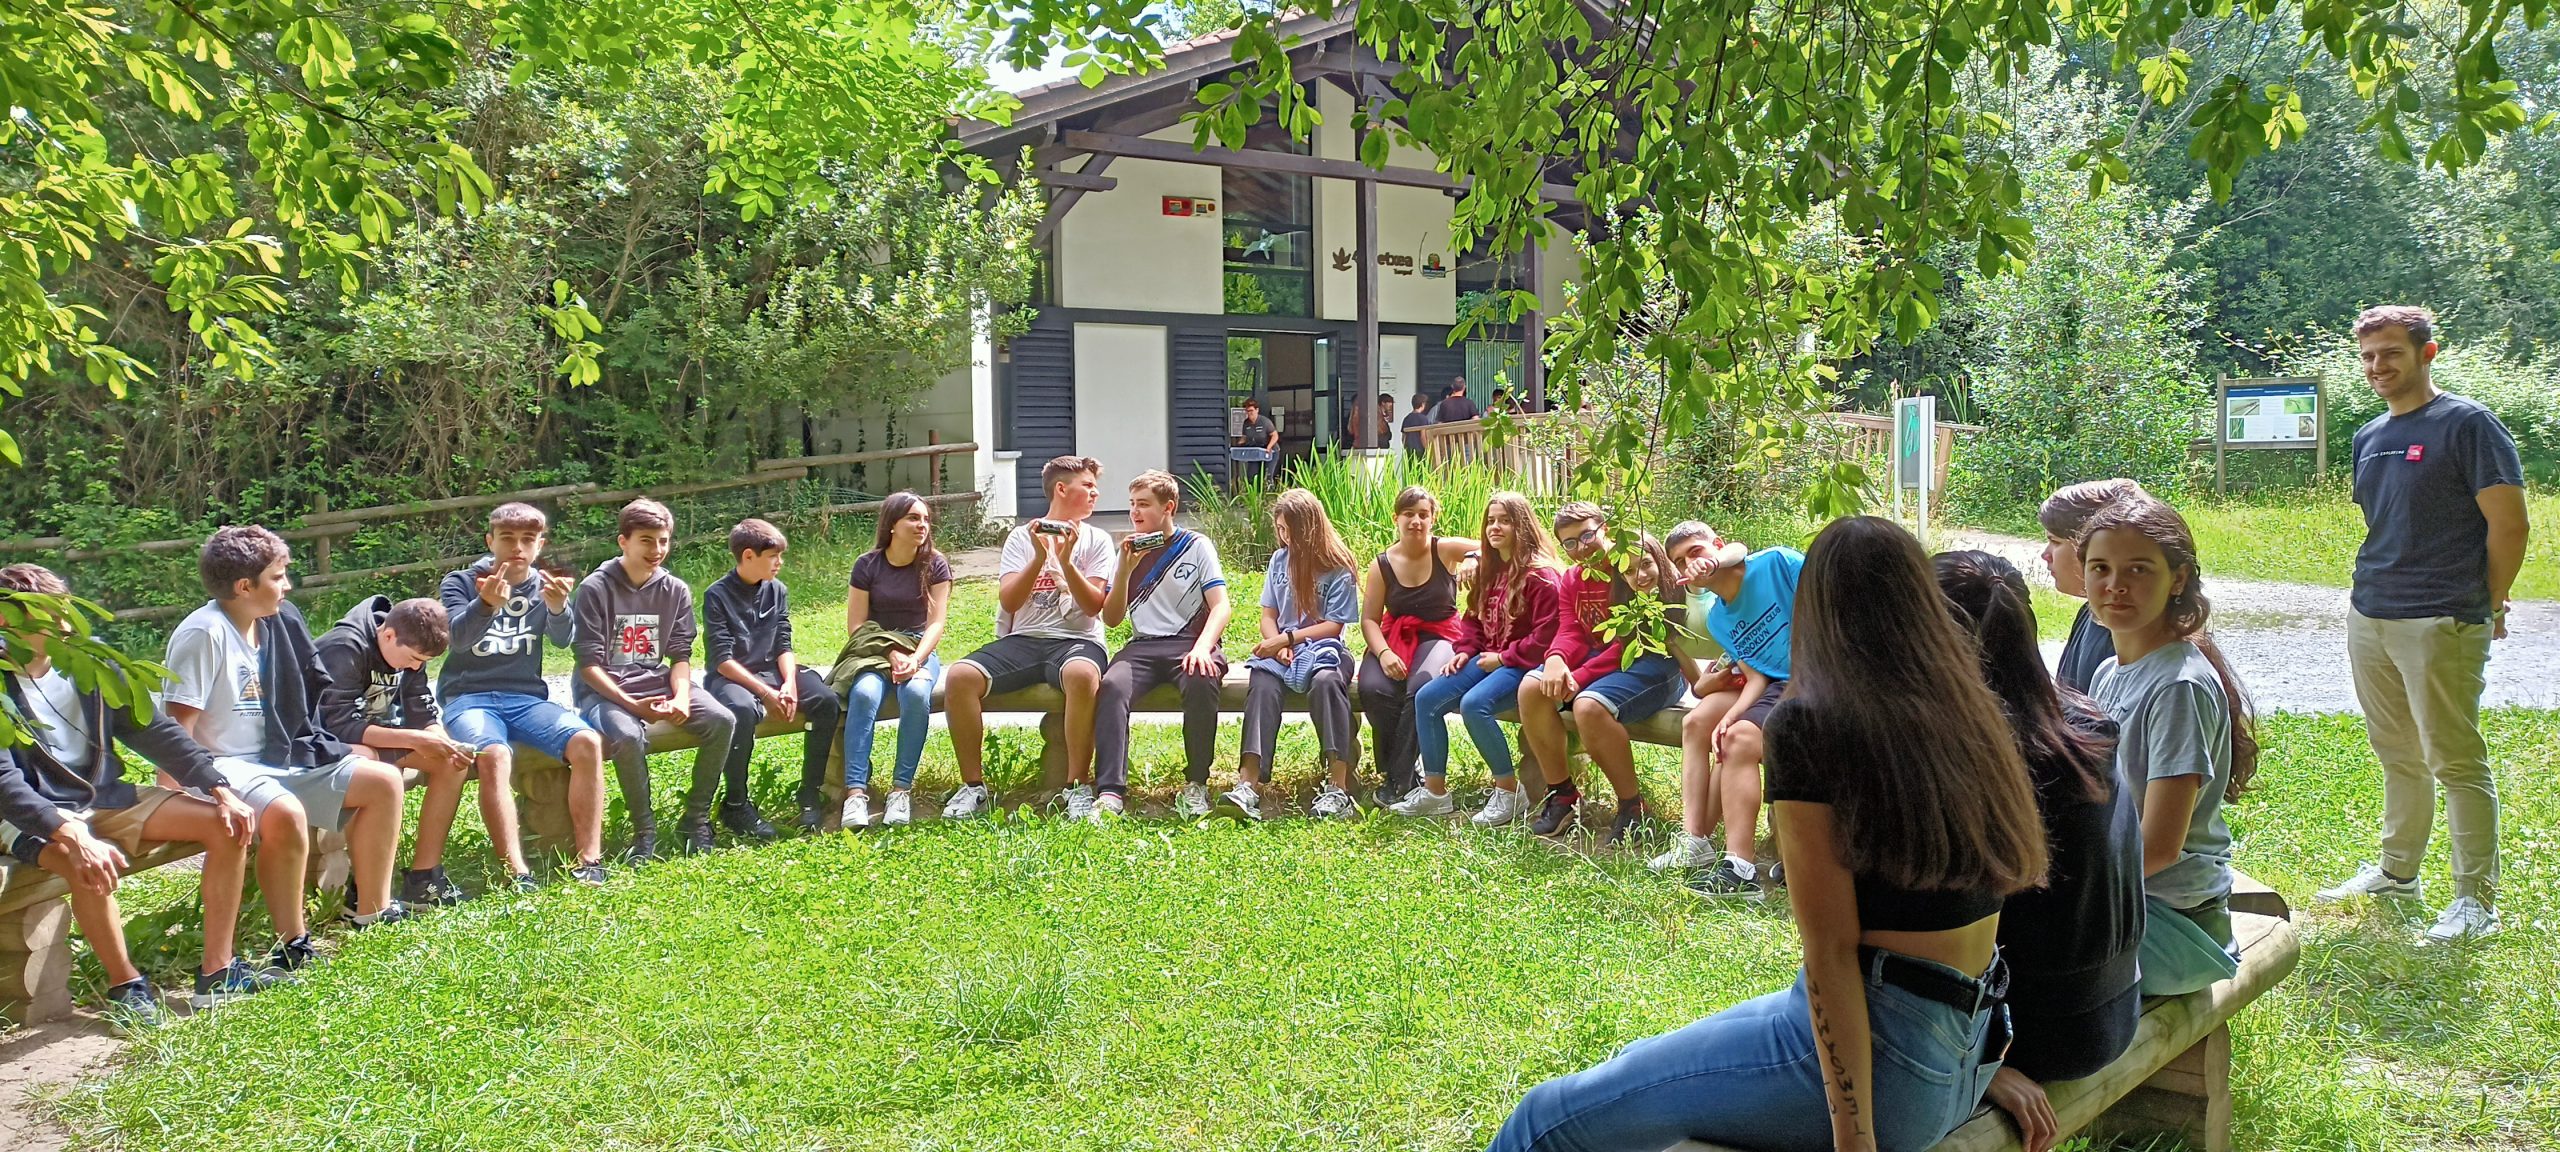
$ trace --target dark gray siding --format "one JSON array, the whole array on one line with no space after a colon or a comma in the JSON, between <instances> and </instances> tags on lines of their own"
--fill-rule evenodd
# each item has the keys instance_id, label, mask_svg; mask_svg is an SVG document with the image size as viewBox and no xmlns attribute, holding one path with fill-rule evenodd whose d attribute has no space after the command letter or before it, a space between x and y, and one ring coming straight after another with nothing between
<instances>
[{"instance_id":1,"label":"dark gray siding","mask_svg":"<svg viewBox=\"0 0 2560 1152\"><path fill-rule=\"evenodd\" d=\"M1416 339L1420 385L1436 396L1455 378L1463 375L1466 367L1463 345L1453 347L1447 344L1449 328L1419 328ZM1410 396L1398 396L1398 407L1400 412L1410 407Z\"/></svg>"},{"instance_id":2,"label":"dark gray siding","mask_svg":"<svg viewBox=\"0 0 2560 1152\"><path fill-rule=\"evenodd\" d=\"M1021 455L1016 467L1018 508L1027 515L1046 508L1046 497L1040 486L1040 469L1050 458L1075 451L1076 437L1074 342L1071 323L1046 313L1010 345L1013 380L1013 443Z\"/></svg>"},{"instance_id":3,"label":"dark gray siding","mask_svg":"<svg viewBox=\"0 0 2560 1152\"><path fill-rule=\"evenodd\" d=\"M1168 334L1174 407L1171 416L1170 472L1187 484L1200 469L1214 477L1223 476L1226 458L1226 349L1224 328L1174 328Z\"/></svg>"}]
</instances>

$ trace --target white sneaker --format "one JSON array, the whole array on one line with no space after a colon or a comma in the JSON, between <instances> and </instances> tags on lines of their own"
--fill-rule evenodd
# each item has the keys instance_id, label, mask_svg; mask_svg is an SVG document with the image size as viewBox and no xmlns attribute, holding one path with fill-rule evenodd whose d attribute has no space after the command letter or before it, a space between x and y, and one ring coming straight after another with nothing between
<instances>
[{"instance_id":1,"label":"white sneaker","mask_svg":"<svg viewBox=\"0 0 2560 1152\"><path fill-rule=\"evenodd\" d=\"M846 794L840 812L840 824L843 829L850 830L869 826L871 822L871 810L867 791L853 790Z\"/></svg>"},{"instance_id":2,"label":"white sneaker","mask_svg":"<svg viewBox=\"0 0 2560 1152\"><path fill-rule=\"evenodd\" d=\"M1095 793L1091 787L1083 785L1074 785L1065 790L1059 799L1063 802L1068 820L1081 821L1091 819L1095 804Z\"/></svg>"},{"instance_id":3,"label":"white sneaker","mask_svg":"<svg viewBox=\"0 0 2560 1152\"><path fill-rule=\"evenodd\" d=\"M1496 788L1488 797L1485 806L1470 819L1475 826L1488 828L1506 825L1522 817L1526 812L1525 794L1519 790Z\"/></svg>"},{"instance_id":4,"label":"white sneaker","mask_svg":"<svg viewBox=\"0 0 2560 1152\"><path fill-rule=\"evenodd\" d=\"M944 819L960 819L974 817L983 813L990 801L989 790L982 784L965 785L952 794L943 811Z\"/></svg>"},{"instance_id":5,"label":"white sneaker","mask_svg":"<svg viewBox=\"0 0 2560 1152\"><path fill-rule=\"evenodd\" d=\"M1240 810L1248 819L1259 821L1265 818L1262 810L1259 792L1249 783L1241 782L1223 795L1222 799Z\"/></svg>"},{"instance_id":6,"label":"white sneaker","mask_svg":"<svg viewBox=\"0 0 2560 1152\"><path fill-rule=\"evenodd\" d=\"M2422 882L2416 878L2404 881L2392 878L2375 862L2362 865L2351 878L2334 886L2317 892L2314 898L2317 903L2335 903L2367 897L2381 897L2399 899L2416 899L2421 897Z\"/></svg>"},{"instance_id":7,"label":"white sneaker","mask_svg":"<svg viewBox=\"0 0 2560 1152\"><path fill-rule=\"evenodd\" d=\"M1101 793L1092 801L1087 818L1094 823L1101 824L1125 815L1125 802L1121 796L1115 793Z\"/></svg>"},{"instance_id":8,"label":"white sneaker","mask_svg":"<svg viewBox=\"0 0 2560 1152\"><path fill-rule=\"evenodd\" d=\"M1425 787L1417 787L1402 800L1390 806L1389 811L1397 816L1414 817L1444 816L1454 812L1454 800L1447 794L1433 794Z\"/></svg>"},{"instance_id":9,"label":"white sneaker","mask_svg":"<svg viewBox=\"0 0 2560 1152\"><path fill-rule=\"evenodd\" d=\"M888 826L903 826L910 823L912 806L910 792L904 789L898 789L889 794L886 803L886 813L882 822Z\"/></svg>"},{"instance_id":10,"label":"white sneaker","mask_svg":"<svg viewBox=\"0 0 2560 1152\"><path fill-rule=\"evenodd\" d=\"M2423 942L2429 944L2446 944L2468 939L2480 939L2497 934L2502 926L2495 912L2474 897L2456 897L2443 911L2432 926L2424 933Z\"/></svg>"},{"instance_id":11,"label":"white sneaker","mask_svg":"<svg viewBox=\"0 0 2560 1152\"><path fill-rule=\"evenodd\" d=\"M1194 783L1186 785L1179 794L1174 805L1176 815L1183 818L1197 818L1207 816L1211 809L1207 785Z\"/></svg>"},{"instance_id":12,"label":"white sneaker","mask_svg":"<svg viewBox=\"0 0 2560 1152\"><path fill-rule=\"evenodd\" d=\"M1719 850L1711 838L1690 835L1682 830L1672 848L1649 860L1649 868L1655 872L1671 871L1686 868L1702 868L1713 864L1719 856Z\"/></svg>"},{"instance_id":13,"label":"white sneaker","mask_svg":"<svg viewBox=\"0 0 2560 1152\"><path fill-rule=\"evenodd\" d=\"M1358 815L1357 800L1349 793L1326 783L1310 808L1310 816L1319 819L1349 818Z\"/></svg>"}]
</instances>

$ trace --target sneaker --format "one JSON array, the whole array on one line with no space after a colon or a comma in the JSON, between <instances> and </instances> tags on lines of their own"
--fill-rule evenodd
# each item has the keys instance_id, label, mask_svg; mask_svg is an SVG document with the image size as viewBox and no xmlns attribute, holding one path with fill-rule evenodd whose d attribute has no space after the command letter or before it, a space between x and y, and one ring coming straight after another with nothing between
<instances>
[{"instance_id":1,"label":"sneaker","mask_svg":"<svg viewBox=\"0 0 2560 1152\"><path fill-rule=\"evenodd\" d=\"M655 862L659 859L655 829L651 828L636 830L631 843L624 854L627 862L635 865Z\"/></svg>"},{"instance_id":2,"label":"sneaker","mask_svg":"<svg viewBox=\"0 0 2560 1152\"><path fill-rule=\"evenodd\" d=\"M982 784L967 784L952 794L943 811L944 819L961 819L979 816L987 809L991 799L988 789Z\"/></svg>"},{"instance_id":3,"label":"sneaker","mask_svg":"<svg viewBox=\"0 0 2560 1152\"><path fill-rule=\"evenodd\" d=\"M1174 804L1174 811L1178 817L1189 819L1204 817L1209 814L1211 807L1208 788L1205 784L1193 783L1185 786L1178 795Z\"/></svg>"},{"instance_id":4,"label":"sneaker","mask_svg":"<svg viewBox=\"0 0 2560 1152\"><path fill-rule=\"evenodd\" d=\"M912 804L910 792L903 788L890 793L886 802L886 812L882 822L888 826L904 826L910 823Z\"/></svg>"},{"instance_id":5,"label":"sneaker","mask_svg":"<svg viewBox=\"0 0 2560 1152\"><path fill-rule=\"evenodd\" d=\"M402 901L392 900L375 913L351 915L347 920L351 928L359 930L381 924L397 923L411 918L411 913Z\"/></svg>"},{"instance_id":6,"label":"sneaker","mask_svg":"<svg viewBox=\"0 0 2560 1152\"><path fill-rule=\"evenodd\" d=\"M1265 819L1258 790L1251 783L1239 782L1235 787L1223 794L1222 799L1229 805L1240 811L1245 818L1256 821Z\"/></svg>"},{"instance_id":7,"label":"sneaker","mask_svg":"<svg viewBox=\"0 0 2560 1152\"><path fill-rule=\"evenodd\" d=\"M538 881L531 872L514 874L510 879L511 888L514 894L522 896L533 895L539 891Z\"/></svg>"},{"instance_id":8,"label":"sneaker","mask_svg":"<svg viewBox=\"0 0 2560 1152\"><path fill-rule=\"evenodd\" d=\"M1447 816L1454 811L1454 801L1448 794L1433 794L1427 788L1417 787L1402 800L1388 807L1389 812L1399 816L1411 817Z\"/></svg>"},{"instance_id":9,"label":"sneaker","mask_svg":"<svg viewBox=\"0 0 2560 1152\"><path fill-rule=\"evenodd\" d=\"M1319 819L1339 819L1356 817L1360 811L1356 799L1348 792L1327 784L1320 791L1310 810L1310 816Z\"/></svg>"},{"instance_id":10,"label":"sneaker","mask_svg":"<svg viewBox=\"0 0 2560 1152\"><path fill-rule=\"evenodd\" d=\"M1091 818L1095 804L1095 792L1089 785L1074 785L1065 790L1060 798L1064 805L1067 819L1074 821L1085 821Z\"/></svg>"},{"instance_id":11,"label":"sneaker","mask_svg":"<svg viewBox=\"0 0 2560 1152\"><path fill-rule=\"evenodd\" d=\"M1645 836L1650 825L1657 823L1655 815L1648 802L1639 797L1620 801L1609 827L1600 839L1598 847L1607 849Z\"/></svg>"},{"instance_id":12,"label":"sneaker","mask_svg":"<svg viewBox=\"0 0 2560 1152\"><path fill-rule=\"evenodd\" d=\"M847 792L840 810L840 827L846 831L868 827L872 821L869 796L865 791L855 790Z\"/></svg>"},{"instance_id":13,"label":"sneaker","mask_svg":"<svg viewBox=\"0 0 2560 1152\"><path fill-rule=\"evenodd\" d=\"M1483 808L1473 815L1471 821L1476 827L1488 828L1504 826L1522 817L1526 812L1525 794L1519 790L1497 788L1490 793Z\"/></svg>"},{"instance_id":14,"label":"sneaker","mask_svg":"<svg viewBox=\"0 0 2560 1152\"><path fill-rule=\"evenodd\" d=\"M2376 862L2362 864L2351 878L2316 893L2313 900L2318 903L2337 903L2367 897L2379 897L2397 899L2419 899L2422 893L2422 881L2416 877L2403 881L2390 877Z\"/></svg>"},{"instance_id":15,"label":"sneaker","mask_svg":"<svg viewBox=\"0 0 2560 1152\"><path fill-rule=\"evenodd\" d=\"M399 901L404 904L418 906L450 906L459 904L468 899L467 894L446 875L443 867L439 866L428 870L403 872Z\"/></svg>"},{"instance_id":16,"label":"sneaker","mask_svg":"<svg viewBox=\"0 0 2560 1152\"><path fill-rule=\"evenodd\" d=\"M720 823L737 835L750 838L760 842L770 842L779 839L779 831L764 818L752 803L736 807L724 807L720 813Z\"/></svg>"},{"instance_id":17,"label":"sneaker","mask_svg":"<svg viewBox=\"0 0 2560 1152\"><path fill-rule=\"evenodd\" d=\"M243 959L235 957L229 966L216 973L198 973L190 1005L195 1011L206 1011L235 999L258 993L285 981L285 977L276 970L253 968Z\"/></svg>"},{"instance_id":18,"label":"sneaker","mask_svg":"<svg viewBox=\"0 0 2560 1152\"><path fill-rule=\"evenodd\" d=\"M802 835L814 834L822 827L824 814L822 805L815 803L807 803L800 806L797 818L797 828Z\"/></svg>"},{"instance_id":19,"label":"sneaker","mask_svg":"<svg viewBox=\"0 0 2560 1152\"><path fill-rule=\"evenodd\" d=\"M590 887L601 887L607 882L609 875L607 868L600 860L578 864L568 873L575 882Z\"/></svg>"},{"instance_id":20,"label":"sneaker","mask_svg":"<svg viewBox=\"0 0 2560 1152\"><path fill-rule=\"evenodd\" d=\"M1690 836L1684 831L1680 832L1671 848L1648 861L1648 868L1657 872L1710 867L1717 858L1718 850L1712 837Z\"/></svg>"},{"instance_id":21,"label":"sneaker","mask_svg":"<svg viewBox=\"0 0 2560 1152\"><path fill-rule=\"evenodd\" d=\"M282 973L295 973L318 960L310 935L306 933L293 939L279 942L271 953L266 967ZM234 962L245 966L244 960Z\"/></svg>"},{"instance_id":22,"label":"sneaker","mask_svg":"<svg viewBox=\"0 0 2560 1152\"><path fill-rule=\"evenodd\" d=\"M690 855L709 853L715 849L715 830L708 815L688 815L679 825L682 851Z\"/></svg>"},{"instance_id":23,"label":"sneaker","mask_svg":"<svg viewBox=\"0 0 2560 1152\"><path fill-rule=\"evenodd\" d=\"M2454 898L2423 936L2422 942L2428 944L2446 944L2469 939L2476 940L2497 934L2502 927L2496 912L2475 898L2465 896Z\"/></svg>"},{"instance_id":24,"label":"sneaker","mask_svg":"<svg viewBox=\"0 0 2560 1152\"><path fill-rule=\"evenodd\" d=\"M1575 822L1580 798L1578 791L1566 789L1550 792L1531 826L1532 833L1541 836L1559 835Z\"/></svg>"},{"instance_id":25,"label":"sneaker","mask_svg":"<svg viewBox=\"0 0 2560 1152\"><path fill-rule=\"evenodd\" d=\"M166 1019L159 992L145 976L111 988L106 993L105 1014L117 1030L128 1032L144 1027L163 1023Z\"/></svg>"},{"instance_id":26,"label":"sneaker","mask_svg":"<svg viewBox=\"0 0 2560 1152\"><path fill-rule=\"evenodd\" d=\"M1730 856L1725 856L1706 868L1695 870L1686 882L1687 888L1696 895L1712 899L1736 899L1755 903L1765 901L1766 893L1757 880L1756 869Z\"/></svg>"},{"instance_id":27,"label":"sneaker","mask_svg":"<svg viewBox=\"0 0 2560 1152\"><path fill-rule=\"evenodd\" d=\"M1125 800L1119 793L1103 792L1096 796L1093 801L1087 818L1098 825L1125 815Z\"/></svg>"}]
</instances>

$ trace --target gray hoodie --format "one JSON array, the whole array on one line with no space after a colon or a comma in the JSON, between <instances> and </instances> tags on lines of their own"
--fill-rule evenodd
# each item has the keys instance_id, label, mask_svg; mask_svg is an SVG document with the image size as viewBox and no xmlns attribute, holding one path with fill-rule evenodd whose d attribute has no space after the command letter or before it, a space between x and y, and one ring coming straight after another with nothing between
<instances>
[{"instance_id":1,"label":"gray hoodie","mask_svg":"<svg viewBox=\"0 0 2560 1152\"><path fill-rule=\"evenodd\" d=\"M553 615L540 593L543 574L536 569L510 592L506 602L494 611L479 596L477 581L496 569L495 559L485 556L468 568L447 574L438 594L450 617L450 644L437 682L437 694L446 702L474 693L507 693L548 699L550 689L542 673L544 639L557 647L571 646L571 618L566 614Z\"/></svg>"},{"instance_id":2,"label":"gray hoodie","mask_svg":"<svg viewBox=\"0 0 2560 1152\"><path fill-rule=\"evenodd\" d=\"M668 695L670 689L669 670L672 660L692 661L697 629L693 601L688 585L661 566L637 587L628 580L619 555L607 559L581 582L574 597L575 634L572 646L578 668L599 667L628 694L640 698ZM574 697L581 706L602 698L580 677L575 684Z\"/></svg>"}]
</instances>

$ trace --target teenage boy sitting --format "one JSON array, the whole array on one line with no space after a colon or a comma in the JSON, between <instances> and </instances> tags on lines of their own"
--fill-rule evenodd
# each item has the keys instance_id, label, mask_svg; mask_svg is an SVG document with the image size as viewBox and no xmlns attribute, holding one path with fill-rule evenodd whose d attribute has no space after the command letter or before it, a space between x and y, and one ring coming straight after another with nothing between
<instances>
[{"instance_id":1,"label":"teenage boy sitting","mask_svg":"<svg viewBox=\"0 0 2560 1152\"><path fill-rule=\"evenodd\" d=\"M424 671L425 663L447 651L450 619L442 603L425 597L395 603L380 594L360 602L316 641L316 653L330 680L317 701L322 725L364 757L421 772L427 785L415 835L411 868L402 874L400 899L407 906L457 904L467 897L446 875L441 860L477 750L448 738ZM525 876L520 847L511 836L494 847L511 876ZM495 829L500 822L488 817L492 799L483 791L484 824Z\"/></svg>"},{"instance_id":2,"label":"teenage boy sitting","mask_svg":"<svg viewBox=\"0 0 2560 1152\"><path fill-rule=\"evenodd\" d=\"M518 890L533 885L520 845L511 776L513 744L522 743L569 765L567 804L576 861L570 876L591 886L607 879L602 861L603 745L600 736L574 712L551 701L541 665L544 642L567 649L572 642L571 576L536 570L547 539L547 519L537 507L510 502L491 510L486 540L490 555L443 578L438 596L449 617L450 643L438 681L446 733L473 753L484 823Z\"/></svg>"},{"instance_id":3,"label":"teenage boy sitting","mask_svg":"<svg viewBox=\"0 0 2560 1152\"><path fill-rule=\"evenodd\" d=\"M963 784L944 807L945 818L979 816L991 801L983 780L983 700L988 694L1009 692L1046 682L1066 697L1063 717L1070 786L1065 796L1071 818L1089 818L1093 793L1083 782L1090 775L1094 752L1094 707L1105 662L1103 611L1115 562L1115 548L1109 533L1086 522L1098 498L1099 461L1062 455L1044 465L1041 478L1049 500L1047 516L1016 527L1007 537L1001 553L996 639L951 666L945 681L946 719Z\"/></svg>"},{"instance_id":4,"label":"teenage boy sitting","mask_svg":"<svg viewBox=\"0 0 2560 1152\"><path fill-rule=\"evenodd\" d=\"M1672 532L1680 546L1674 559L1691 594L1691 620L1703 619L1706 632L1730 656L1743 679L1738 688L1710 673L1696 687L1700 699L1682 720L1683 826L1680 842L1652 863L1657 869L1689 868L1691 889L1703 896L1760 900L1765 894L1758 877L1756 839L1762 788L1763 726L1784 692L1791 673L1792 612L1804 555L1793 548L1775 547L1749 553L1741 543L1725 540L1703 524L1683 523ZM1724 826L1724 853L1716 860L1712 835L1720 815Z\"/></svg>"},{"instance_id":5,"label":"teenage boy sitting","mask_svg":"<svg viewBox=\"0 0 2560 1152\"><path fill-rule=\"evenodd\" d=\"M697 631L691 592L687 584L662 567L672 542L672 516L662 504L642 497L625 505L618 515L618 555L604 562L581 582L575 598L576 699L588 724L602 735L605 751L612 759L633 828L632 859L642 861L656 858L656 832L647 759L647 729L654 720L673 724L699 740L679 831L687 852L708 852L715 842L709 811L729 754L737 720L718 700L693 692L692 657Z\"/></svg>"},{"instance_id":6,"label":"teenage boy sitting","mask_svg":"<svg viewBox=\"0 0 2560 1152\"><path fill-rule=\"evenodd\" d=\"M1215 758L1222 683L1227 665L1219 644L1232 612L1216 547L1205 535L1174 525L1179 506L1179 484L1166 472L1151 469L1135 478L1128 487L1132 533L1122 539L1101 617L1107 627L1130 621L1133 638L1112 656L1097 692L1094 723L1097 780L1096 817L1125 811L1132 703L1162 683L1179 682L1183 702L1187 782L1174 805L1179 816L1204 817L1211 810L1207 784Z\"/></svg>"},{"instance_id":7,"label":"teenage boy sitting","mask_svg":"<svg viewBox=\"0 0 2560 1152\"><path fill-rule=\"evenodd\" d=\"M81 693L69 677L52 665L44 636L32 636L19 673L0 672L0 687L32 730L29 744L0 750L0 819L10 831L0 849L69 883L74 920L105 971L109 1012L144 1024L162 1019L159 993L129 959L114 891L132 856L150 842L196 843L202 847L203 951L192 1003L199 1010L270 986L275 974L251 967L234 954L247 851L258 819L215 769L211 757L176 724L157 714L138 722L129 708L110 708L98 693ZM124 781L118 741L156 765L175 782L213 797L211 802L155 786L136 787ZM69 595L60 576L35 564L0 567L0 591Z\"/></svg>"},{"instance_id":8,"label":"teenage boy sitting","mask_svg":"<svg viewBox=\"0 0 2560 1152\"><path fill-rule=\"evenodd\" d=\"M358 927L404 918L407 910L391 899L391 877L403 813L401 776L389 766L358 755L317 723L315 700L329 682L301 613L288 601L290 552L283 539L261 526L229 526L214 532L199 554L200 577L214 598L185 618L170 637L164 662L172 674L161 695L169 715L209 752L228 787L260 817L257 876L279 938L270 966L293 972L314 959L302 898L312 828L342 829L348 844L357 898L352 921Z\"/></svg>"},{"instance_id":9,"label":"teenage boy sitting","mask_svg":"<svg viewBox=\"0 0 2560 1152\"><path fill-rule=\"evenodd\" d=\"M734 714L736 727L725 773L723 819L736 829L742 822L767 839L773 830L756 812L749 794L749 772L757 728L768 715L788 720L805 715L808 722L798 800L804 812L816 811L823 802L825 767L844 714L843 704L820 672L797 665L786 586L779 577L788 543L782 531L764 519L750 518L735 525L728 540L736 565L707 589L703 608L708 662L717 675L705 679L708 693Z\"/></svg>"}]
</instances>

